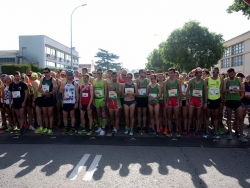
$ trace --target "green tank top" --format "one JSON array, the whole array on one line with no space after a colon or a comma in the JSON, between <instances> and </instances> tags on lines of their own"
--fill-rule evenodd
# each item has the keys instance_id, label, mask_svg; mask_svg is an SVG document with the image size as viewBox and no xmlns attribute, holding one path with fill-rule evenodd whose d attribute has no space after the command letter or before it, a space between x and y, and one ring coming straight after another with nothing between
<instances>
[{"instance_id":1,"label":"green tank top","mask_svg":"<svg viewBox=\"0 0 250 188\"><path fill-rule=\"evenodd\" d=\"M42 93L38 91L37 94L37 98L42 97ZM38 88L40 85L40 81L38 80L33 81L36 82L38 84Z\"/></svg>"},{"instance_id":2,"label":"green tank top","mask_svg":"<svg viewBox=\"0 0 250 188\"><path fill-rule=\"evenodd\" d=\"M160 85L156 84L156 85L153 89L150 84L149 86L148 84L149 94L149 95L153 97L157 97L159 95L159 91L158 86ZM153 101L149 101L150 105L151 104L159 103L159 99L158 98L156 99L151 100Z\"/></svg>"},{"instance_id":3,"label":"green tank top","mask_svg":"<svg viewBox=\"0 0 250 188\"><path fill-rule=\"evenodd\" d=\"M140 82L138 77L136 80L136 82L138 89L138 96L136 97L146 97L146 93L148 93L146 91L148 83L147 84L147 79L144 78L143 82Z\"/></svg>"},{"instance_id":4,"label":"green tank top","mask_svg":"<svg viewBox=\"0 0 250 188\"><path fill-rule=\"evenodd\" d=\"M173 84L172 85L169 81L169 78L166 82L166 96L167 98L172 97L178 98L180 95L179 87L178 85L178 81L176 78Z\"/></svg>"},{"instance_id":5,"label":"green tank top","mask_svg":"<svg viewBox=\"0 0 250 188\"><path fill-rule=\"evenodd\" d=\"M98 83L96 78L94 81L94 94L95 98L99 99L104 98L104 80L103 79L100 81Z\"/></svg>"},{"instance_id":6,"label":"green tank top","mask_svg":"<svg viewBox=\"0 0 250 188\"><path fill-rule=\"evenodd\" d=\"M216 100L220 98L221 94L220 95L221 80L219 76L216 80L213 80L210 76L208 79L208 88L207 86L208 92L208 99L212 100Z\"/></svg>"},{"instance_id":7,"label":"green tank top","mask_svg":"<svg viewBox=\"0 0 250 188\"><path fill-rule=\"evenodd\" d=\"M195 79L192 79L192 81L190 87L190 96L202 98L204 97L204 81L201 77L201 81L197 84L195 83Z\"/></svg>"},{"instance_id":8,"label":"green tank top","mask_svg":"<svg viewBox=\"0 0 250 188\"><path fill-rule=\"evenodd\" d=\"M227 78L226 83L226 90L230 90L234 88L236 88L240 90L241 89L239 80L238 79L238 78L233 79L235 80L230 80L230 78ZM241 101L240 100L240 94L235 93L231 92L227 92L226 95L226 101L231 100Z\"/></svg>"},{"instance_id":9,"label":"green tank top","mask_svg":"<svg viewBox=\"0 0 250 188\"><path fill-rule=\"evenodd\" d=\"M120 100L120 96L118 95L117 94L115 91L109 91L108 96L109 94L109 99L112 100ZM118 83L117 82L115 86L112 87L117 91L119 91L119 88L120 84ZM112 83L109 83L109 85L112 85Z\"/></svg>"}]
</instances>

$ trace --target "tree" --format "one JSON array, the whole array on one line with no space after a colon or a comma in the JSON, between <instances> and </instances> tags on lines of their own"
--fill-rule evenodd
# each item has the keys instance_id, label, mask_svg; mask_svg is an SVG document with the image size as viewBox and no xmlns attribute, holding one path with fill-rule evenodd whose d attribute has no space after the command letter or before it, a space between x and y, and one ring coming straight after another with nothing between
<instances>
[{"instance_id":1,"label":"tree","mask_svg":"<svg viewBox=\"0 0 250 188\"><path fill-rule=\"evenodd\" d=\"M96 55L95 57L99 58L99 60L94 63L96 64L97 68L102 68L104 71L109 69L113 69L117 71L121 69L121 63L118 63L114 61L120 59L118 58L120 57L115 54L111 53L110 53L107 51L103 49L99 49L99 51Z\"/></svg>"},{"instance_id":2,"label":"tree","mask_svg":"<svg viewBox=\"0 0 250 188\"><path fill-rule=\"evenodd\" d=\"M196 21L191 21L184 24L183 28L177 29L172 32L168 38L163 48L162 54L166 62L170 62L177 68L181 71L190 71L196 67L209 68L215 65L222 56L225 49L223 45L223 35L214 33L208 31L208 28L200 26L200 23Z\"/></svg>"},{"instance_id":3,"label":"tree","mask_svg":"<svg viewBox=\"0 0 250 188\"><path fill-rule=\"evenodd\" d=\"M234 0L234 3L232 5L228 7L227 12L230 13L242 11L244 16L247 16L247 19L250 19L250 6L245 2L243 1L245 0Z\"/></svg>"}]
</instances>

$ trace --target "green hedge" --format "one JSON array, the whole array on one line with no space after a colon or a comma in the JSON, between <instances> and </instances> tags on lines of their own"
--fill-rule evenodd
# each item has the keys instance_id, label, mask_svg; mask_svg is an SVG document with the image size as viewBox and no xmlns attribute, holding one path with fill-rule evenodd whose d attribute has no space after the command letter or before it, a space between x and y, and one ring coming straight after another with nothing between
<instances>
[{"instance_id":1,"label":"green hedge","mask_svg":"<svg viewBox=\"0 0 250 188\"><path fill-rule=\"evenodd\" d=\"M19 71L21 73L25 73L26 75L29 71L38 72L42 73L44 68L39 67L35 65L32 63L28 64L4 64L1 66L2 72L2 74L13 75L15 71ZM62 69L50 68L52 71L58 70L62 71Z\"/></svg>"}]
</instances>

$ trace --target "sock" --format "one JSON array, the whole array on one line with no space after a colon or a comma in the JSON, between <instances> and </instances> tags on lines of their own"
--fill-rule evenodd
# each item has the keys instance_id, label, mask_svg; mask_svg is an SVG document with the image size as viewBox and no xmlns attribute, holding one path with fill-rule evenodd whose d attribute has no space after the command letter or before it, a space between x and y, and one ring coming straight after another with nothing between
<instances>
[{"instance_id":1,"label":"sock","mask_svg":"<svg viewBox=\"0 0 250 188\"><path fill-rule=\"evenodd\" d=\"M102 124L102 117L100 117L102 116L98 117L98 123L100 127Z\"/></svg>"},{"instance_id":2,"label":"sock","mask_svg":"<svg viewBox=\"0 0 250 188\"><path fill-rule=\"evenodd\" d=\"M106 125L106 118L103 118L102 121L102 128L104 129Z\"/></svg>"}]
</instances>

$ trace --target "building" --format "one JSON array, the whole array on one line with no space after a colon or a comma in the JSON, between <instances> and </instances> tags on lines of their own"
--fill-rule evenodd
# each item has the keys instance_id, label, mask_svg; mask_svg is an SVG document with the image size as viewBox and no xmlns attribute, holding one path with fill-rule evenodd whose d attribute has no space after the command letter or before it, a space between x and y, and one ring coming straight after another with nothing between
<instances>
[{"instance_id":1,"label":"building","mask_svg":"<svg viewBox=\"0 0 250 188\"><path fill-rule=\"evenodd\" d=\"M71 49L68 47L44 35L30 35L26 36L19 36L19 54L22 59L22 62L28 62L26 63L32 62L40 67L54 67L62 69L66 69L71 67ZM73 48L72 52L73 56L73 67L74 69L78 69L79 63L79 55L77 51Z\"/></svg>"},{"instance_id":2,"label":"building","mask_svg":"<svg viewBox=\"0 0 250 188\"><path fill-rule=\"evenodd\" d=\"M224 44L227 48L223 55L223 58L219 60L218 67L219 65L220 71L221 72L227 72L228 68L232 67L233 68L234 68L236 72L241 72L245 75L250 74L250 31L247 32L242 34L225 42L224 43Z\"/></svg>"},{"instance_id":3,"label":"building","mask_svg":"<svg viewBox=\"0 0 250 188\"><path fill-rule=\"evenodd\" d=\"M0 51L0 65L3 64L18 64L20 63L20 59L18 58L19 54L19 51L17 50L8 50L6 51Z\"/></svg>"}]
</instances>

